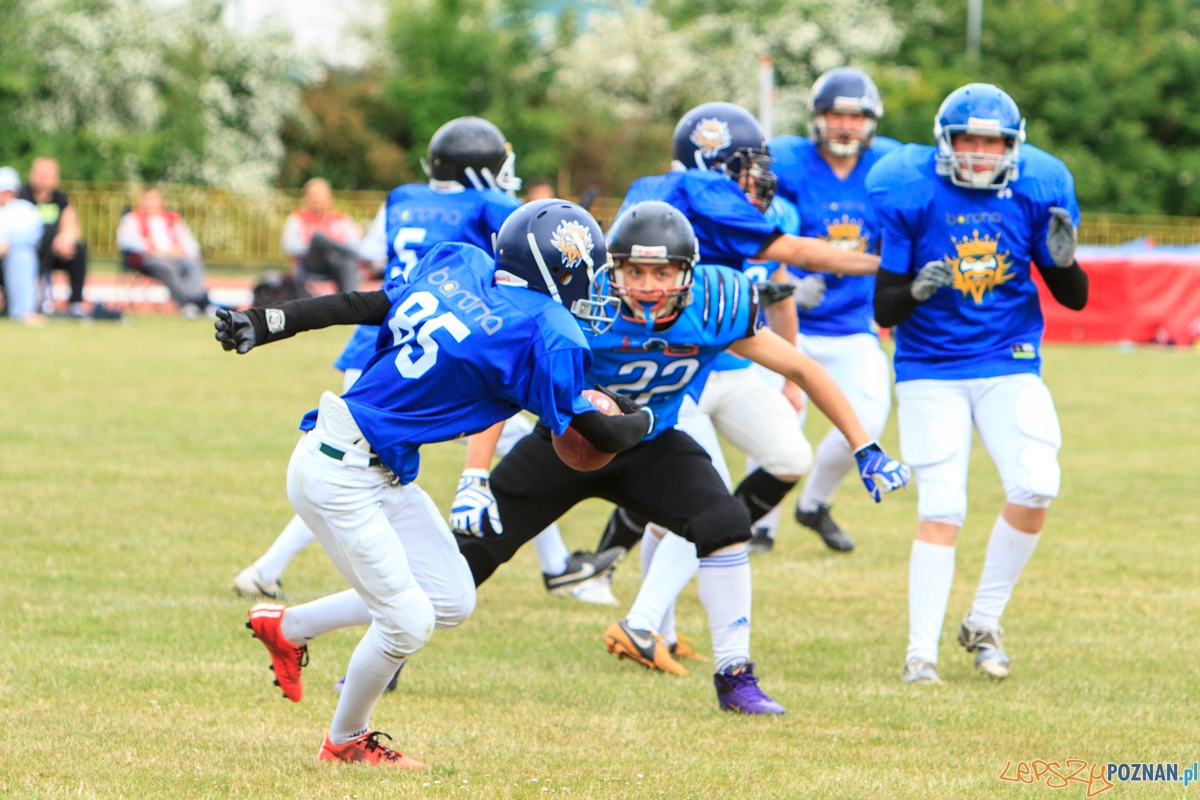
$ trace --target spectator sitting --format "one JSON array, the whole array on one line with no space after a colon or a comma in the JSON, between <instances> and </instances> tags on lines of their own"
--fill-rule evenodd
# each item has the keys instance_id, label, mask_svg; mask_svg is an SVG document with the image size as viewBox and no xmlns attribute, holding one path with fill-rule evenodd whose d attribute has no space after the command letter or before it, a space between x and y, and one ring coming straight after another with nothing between
<instances>
[{"instance_id":1,"label":"spectator sitting","mask_svg":"<svg viewBox=\"0 0 1200 800\"><path fill-rule=\"evenodd\" d=\"M544 178L533 178L526 186L525 202L528 203L545 199L552 199L556 197L556 192L554 187L548 179Z\"/></svg>"},{"instance_id":2,"label":"spectator sitting","mask_svg":"<svg viewBox=\"0 0 1200 800\"><path fill-rule=\"evenodd\" d=\"M44 228L39 253L40 273L47 281L54 270L61 270L68 273L71 287L68 312L73 317L88 317L84 302L83 292L87 270L87 245L79 241L80 229L75 208L69 204L68 196L59 189L60 172L58 163L54 158L41 157L35 159L31 167L27 184L20 189L19 198L34 204L39 212ZM44 309L49 313L52 309Z\"/></svg>"},{"instance_id":3,"label":"spectator sitting","mask_svg":"<svg viewBox=\"0 0 1200 800\"><path fill-rule=\"evenodd\" d=\"M12 167L0 167L0 258L4 282L8 317L28 324L41 325L44 321L36 309L36 289L38 270L38 247L42 238L42 222L37 210L32 204L17 197L20 187L20 176Z\"/></svg>"},{"instance_id":4,"label":"spectator sitting","mask_svg":"<svg viewBox=\"0 0 1200 800\"><path fill-rule=\"evenodd\" d=\"M281 247L293 260L298 279L302 281L312 274L334 278L340 292L355 291L359 282L358 261L359 229L352 219L343 213L333 210L332 190L327 180L315 178L305 183L303 208L290 214L285 224L281 238Z\"/></svg>"},{"instance_id":5,"label":"spectator sitting","mask_svg":"<svg viewBox=\"0 0 1200 800\"><path fill-rule=\"evenodd\" d=\"M142 194L138 208L122 216L117 231L117 243L120 250L137 256L129 262L131 267L162 282L185 317L194 318L202 311L213 313L204 284L205 274L197 241L182 218L177 214L164 209L161 192L156 187L149 187Z\"/></svg>"}]
</instances>

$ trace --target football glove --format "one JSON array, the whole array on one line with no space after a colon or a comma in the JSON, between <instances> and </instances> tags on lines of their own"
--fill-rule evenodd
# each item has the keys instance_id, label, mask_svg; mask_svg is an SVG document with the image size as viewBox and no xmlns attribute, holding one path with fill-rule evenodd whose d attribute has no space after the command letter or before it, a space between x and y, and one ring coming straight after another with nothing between
<instances>
[{"instance_id":1,"label":"football glove","mask_svg":"<svg viewBox=\"0 0 1200 800\"><path fill-rule=\"evenodd\" d=\"M1077 231L1069 211L1060 207L1051 207L1049 211L1051 216L1046 240L1046 244L1056 267L1064 268L1072 266L1075 262L1075 254L1077 243Z\"/></svg>"},{"instance_id":2,"label":"football glove","mask_svg":"<svg viewBox=\"0 0 1200 800\"><path fill-rule=\"evenodd\" d=\"M854 454L862 480L867 490L877 504L881 502L882 494L907 486L911 473L907 466L886 454L877 442L872 441L856 450Z\"/></svg>"},{"instance_id":3,"label":"football glove","mask_svg":"<svg viewBox=\"0 0 1200 800\"><path fill-rule=\"evenodd\" d=\"M620 394L600 385L594 385L594 389L604 394L614 401L617 406L624 415L629 415L644 411L649 417L650 422L647 436L654 431L656 423L656 418L653 411L649 407L641 405L626 396Z\"/></svg>"},{"instance_id":4,"label":"football glove","mask_svg":"<svg viewBox=\"0 0 1200 800\"><path fill-rule=\"evenodd\" d=\"M754 284L758 292L760 308L765 309L786 298L792 295L794 291L794 287L790 283L779 283L772 281L761 281Z\"/></svg>"},{"instance_id":5,"label":"football glove","mask_svg":"<svg viewBox=\"0 0 1200 800\"><path fill-rule=\"evenodd\" d=\"M919 270L911 286L911 294L917 300L922 302L928 299L940 288L952 285L954 278L952 268L942 260L928 262Z\"/></svg>"},{"instance_id":6,"label":"football glove","mask_svg":"<svg viewBox=\"0 0 1200 800\"><path fill-rule=\"evenodd\" d=\"M479 469L465 469L460 478L450 514L450 526L455 533L482 537L487 533L501 534L503 530L496 501L489 485L489 474L487 470ZM484 532L483 517L486 512L491 531Z\"/></svg>"},{"instance_id":7,"label":"football glove","mask_svg":"<svg viewBox=\"0 0 1200 800\"><path fill-rule=\"evenodd\" d=\"M794 287L793 298L797 306L806 311L810 311L816 308L824 299L827 287L824 277L819 274L810 275L803 278L798 278L789 274L789 281Z\"/></svg>"},{"instance_id":8,"label":"football glove","mask_svg":"<svg viewBox=\"0 0 1200 800\"><path fill-rule=\"evenodd\" d=\"M215 338L226 351L236 350L237 354L245 354L258 344L254 327L248 315L242 312L223 309L217 309L214 325L216 330Z\"/></svg>"}]
</instances>

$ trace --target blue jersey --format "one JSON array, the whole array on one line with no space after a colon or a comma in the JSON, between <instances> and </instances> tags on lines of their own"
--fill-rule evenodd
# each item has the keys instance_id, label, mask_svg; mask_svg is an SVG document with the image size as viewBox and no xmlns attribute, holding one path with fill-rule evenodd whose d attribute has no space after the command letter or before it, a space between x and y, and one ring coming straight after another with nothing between
<instances>
[{"instance_id":1,"label":"blue jersey","mask_svg":"<svg viewBox=\"0 0 1200 800\"><path fill-rule=\"evenodd\" d=\"M767 219L747 198L743 190L721 171L690 169L639 179L632 184L625 198L621 211L635 203L652 200L663 201L680 210L693 226L699 245L700 263L721 265L740 270L745 259L756 256L768 240L778 232L778 226Z\"/></svg>"},{"instance_id":2,"label":"blue jersey","mask_svg":"<svg viewBox=\"0 0 1200 800\"><path fill-rule=\"evenodd\" d=\"M1054 264L1046 245L1051 206L1066 207L1077 225L1079 217L1072 176L1060 160L1030 145L1020 147L1019 177L1000 190L978 190L956 186L935 172L935 148L909 144L884 157L868 175L867 186L883 227L882 270L912 277L928 261L943 260L954 269L954 285L940 289L896 329L895 380L983 378L1018 373L1040 373L1040 346L1044 325L1036 286L1031 278L1031 261L1046 268Z\"/></svg>"},{"instance_id":3,"label":"blue jersey","mask_svg":"<svg viewBox=\"0 0 1200 800\"><path fill-rule=\"evenodd\" d=\"M511 213L522 204L507 194L495 190L450 192L437 192L425 184L405 184L391 191L386 202L387 265L384 271L385 289L402 281L417 262L435 245L442 242L464 242L492 253L492 237ZM359 326L334 364L338 370L362 369L373 355L379 329L372 326Z\"/></svg>"},{"instance_id":4,"label":"blue jersey","mask_svg":"<svg viewBox=\"0 0 1200 800\"><path fill-rule=\"evenodd\" d=\"M474 434L525 409L535 414L558 435L564 432L574 415L595 410L580 393L593 384L584 378L593 360L578 322L564 306L533 290L494 284L494 258L475 246L456 243L438 244L411 269L407 281L384 289L393 304L380 331L378 345L363 374L343 399L372 449L403 483L412 482L419 470L419 445ZM300 429L311 430L317 420L315 410L305 416Z\"/></svg>"},{"instance_id":5,"label":"blue jersey","mask_svg":"<svg viewBox=\"0 0 1200 800\"><path fill-rule=\"evenodd\" d=\"M801 224L799 215L794 205L780 196L775 196L765 215L766 219L776 225L781 232L794 235L798 233ZM756 259L746 259L743 263L743 272L752 283L767 281L780 265L776 262ZM718 357L709 372L728 371L748 368L754 362L726 351ZM698 401L703 388L701 383L688 392ZM761 314L765 317L765 309Z\"/></svg>"},{"instance_id":6,"label":"blue jersey","mask_svg":"<svg viewBox=\"0 0 1200 800\"><path fill-rule=\"evenodd\" d=\"M657 422L652 437L675 426L680 406L685 395L695 385L701 385L715 359L733 342L755 334L758 328L758 306L757 291L743 274L727 268L703 265L696 268L691 302L668 329L649 332L645 326L621 316L607 333L588 337L594 359L588 380L628 396L653 409Z\"/></svg>"},{"instance_id":7,"label":"blue jersey","mask_svg":"<svg viewBox=\"0 0 1200 800\"><path fill-rule=\"evenodd\" d=\"M877 254L880 250L880 224L867 192L866 179L870 170L882 157L901 145L894 140L878 136L845 180L840 179L821 156L815 143L803 136L775 136L769 144L779 182L777 193L796 204L802 221L799 232L801 236L825 239L844 249ZM873 332L873 310L874 276L838 276L825 273L826 293L823 302L813 310L798 309L800 333L821 336L843 336ZM811 275L808 271L789 266L789 271L799 277Z\"/></svg>"}]
</instances>

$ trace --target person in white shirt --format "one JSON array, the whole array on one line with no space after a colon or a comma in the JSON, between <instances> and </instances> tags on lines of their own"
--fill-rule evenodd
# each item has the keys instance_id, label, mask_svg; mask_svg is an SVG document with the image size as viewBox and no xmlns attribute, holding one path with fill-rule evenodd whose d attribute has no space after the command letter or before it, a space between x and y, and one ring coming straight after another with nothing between
<instances>
[{"instance_id":1,"label":"person in white shirt","mask_svg":"<svg viewBox=\"0 0 1200 800\"><path fill-rule=\"evenodd\" d=\"M156 187L149 187L142 194L138 208L123 215L117 230L117 243L120 250L131 255L130 266L160 281L165 285L184 316L193 317L204 311L212 311L205 286L205 271L201 260L199 244L185 222L179 215L164 208L162 194Z\"/></svg>"},{"instance_id":2,"label":"person in white shirt","mask_svg":"<svg viewBox=\"0 0 1200 800\"><path fill-rule=\"evenodd\" d=\"M0 167L0 260L2 268L8 317L34 326L42 324L42 316L36 312L36 289L39 265L38 250L43 234L42 219L34 205L17 197L21 184L19 175L11 166Z\"/></svg>"},{"instance_id":3,"label":"person in white shirt","mask_svg":"<svg viewBox=\"0 0 1200 800\"><path fill-rule=\"evenodd\" d=\"M358 251L361 234L359 228L351 217L334 209L331 185L323 178L313 178L305 184L303 208L290 214L286 221L281 237L281 247L292 259L299 280L305 280L310 274L333 278L337 283L339 292L356 291L359 282Z\"/></svg>"}]
</instances>

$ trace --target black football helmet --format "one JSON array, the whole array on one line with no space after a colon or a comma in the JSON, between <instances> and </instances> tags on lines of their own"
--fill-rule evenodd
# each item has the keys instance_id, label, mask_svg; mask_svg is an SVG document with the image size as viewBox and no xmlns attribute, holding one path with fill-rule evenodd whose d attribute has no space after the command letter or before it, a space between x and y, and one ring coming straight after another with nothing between
<instances>
[{"instance_id":1,"label":"black football helmet","mask_svg":"<svg viewBox=\"0 0 1200 800\"><path fill-rule=\"evenodd\" d=\"M422 160L422 166L431 181L442 183L449 188L461 187L482 190L489 188L514 193L519 190L521 182L513 173L515 158L511 146L497 126L479 117L468 116L451 120L440 127L430 140L426 158Z\"/></svg>"},{"instance_id":2,"label":"black football helmet","mask_svg":"<svg viewBox=\"0 0 1200 800\"><path fill-rule=\"evenodd\" d=\"M650 325L672 322L690 302L694 266L699 258L698 242L691 224L682 213L667 203L659 201L644 201L630 206L617 217L609 232L608 252L614 263L611 275L611 293L621 299L629 319ZM622 267L628 261L646 265L674 263L681 267L674 286L667 289L636 289L625 285Z\"/></svg>"},{"instance_id":3,"label":"black football helmet","mask_svg":"<svg viewBox=\"0 0 1200 800\"><path fill-rule=\"evenodd\" d=\"M673 163L677 169L721 169L744 189L752 203L765 212L775 194L777 179L771 169L772 160L767 147L765 133L755 117L737 105L723 102L712 102L697 107L685 114L676 127L673 140Z\"/></svg>"}]
</instances>

